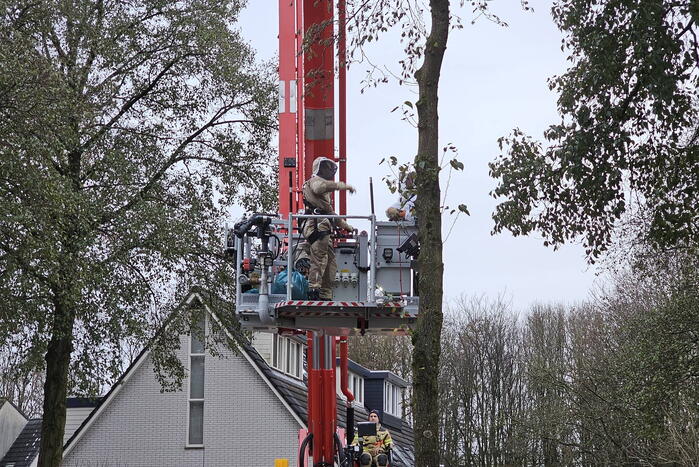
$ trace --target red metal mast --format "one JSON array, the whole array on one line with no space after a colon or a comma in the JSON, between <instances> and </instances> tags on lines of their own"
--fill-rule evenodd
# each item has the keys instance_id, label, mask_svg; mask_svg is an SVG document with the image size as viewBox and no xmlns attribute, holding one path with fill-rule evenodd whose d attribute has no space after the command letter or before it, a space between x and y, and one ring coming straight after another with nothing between
<instances>
[{"instance_id":1,"label":"red metal mast","mask_svg":"<svg viewBox=\"0 0 699 467\"><path fill-rule=\"evenodd\" d=\"M335 88L334 23L332 0L279 0L279 192L279 211L283 218L291 212L298 212L302 207L301 188L306 179L311 178L313 160L319 157L328 157L339 162L339 180L346 182L346 81L345 0L338 0L338 157L335 157L335 115L334 92ZM346 194L343 190L340 194L338 210L339 214L346 214Z\"/></svg>"},{"instance_id":2,"label":"red metal mast","mask_svg":"<svg viewBox=\"0 0 699 467\"><path fill-rule=\"evenodd\" d=\"M347 182L346 175L346 0L338 0L338 100L339 128L338 132L339 138L339 179L344 182ZM346 214L346 202L347 192L343 190L339 192L339 214Z\"/></svg>"},{"instance_id":3,"label":"red metal mast","mask_svg":"<svg viewBox=\"0 0 699 467\"><path fill-rule=\"evenodd\" d=\"M298 163L297 156L296 124L298 109L298 102L296 98L297 86L297 79L295 59L296 55L296 39L294 3L287 0L279 0L279 84L278 88L279 96L279 175L278 183L279 195L279 212L284 217L288 217L290 212L296 212L297 208L296 200L298 191L296 169Z\"/></svg>"},{"instance_id":4,"label":"red metal mast","mask_svg":"<svg viewBox=\"0 0 699 467\"><path fill-rule=\"evenodd\" d=\"M304 179L309 179L312 175L312 162L318 157L326 157L334 159L334 53L333 10L332 0L304 0L304 21L302 30L306 39L304 54L304 78L305 82L304 103L305 150L304 161ZM309 333L308 341L311 358L308 363L308 429L313 434L312 451L314 465L325 463L332 465L334 457L334 437L336 425L335 364L335 337Z\"/></svg>"},{"instance_id":5,"label":"red metal mast","mask_svg":"<svg viewBox=\"0 0 699 467\"><path fill-rule=\"evenodd\" d=\"M305 38L304 63L304 70L305 90L304 95L305 127L305 156L304 179L312 177L312 161L318 157L334 158L334 58L333 5L331 0L304 0L304 6L303 10L304 18L303 29Z\"/></svg>"},{"instance_id":6,"label":"red metal mast","mask_svg":"<svg viewBox=\"0 0 699 467\"><path fill-rule=\"evenodd\" d=\"M340 180L346 181L346 139L345 124L346 93L344 24L345 18L345 0L339 0L338 8L340 37L338 50L339 64L339 158L335 158L334 144L335 140L335 98L334 10L332 0L279 0L279 132L279 211L283 218L302 209L301 186L312 174L313 161L319 157L328 157L339 161ZM333 465L335 455L336 411L336 337L307 332L308 350L307 358L308 380L308 431L313 435L312 448L314 466ZM341 192L339 204L339 214L346 214L346 194ZM341 357L346 361L346 348ZM346 387L346 377L342 380ZM346 364L341 367L346 371Z\"/></svg>"}]
</instances>

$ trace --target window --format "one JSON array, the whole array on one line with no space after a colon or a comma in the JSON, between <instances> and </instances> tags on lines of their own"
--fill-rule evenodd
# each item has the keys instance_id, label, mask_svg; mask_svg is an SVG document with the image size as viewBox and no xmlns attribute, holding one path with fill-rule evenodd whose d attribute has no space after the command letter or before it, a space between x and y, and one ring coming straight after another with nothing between
<instances>
[{"instance_id":1,"label":"window","mask_svg":"<svg viewBox=\"0 0 699 467\"><path fill-rule=\"evenodd\" d=\"M348 385L349 389L353 394L355 396L355 400L360 403L364 403L364 379L361 377L349 371L348 380Z\"/></svg>"},{"instance_id":2,"label":"window","mask_svg":"<svg viewBox=\"0 0 699 467\"><path fill-rule=\"evenodd\" d=\"M276 368L278 368L279 364L278 363L278 342L279 340L278 335L275 334L273 337L272 361L272 366Z\"/></svg>"},{"instance_id":3,"label":"window","mask_svg":"<svg viewBox=\"0 0 699 467\"><path fill-rule=\"evenodd\" d=\"M187 446L203 446L204 402L205 362L205 347L204 343L206 330L206 317L205 313L192 327L190 334L189 359L190 366L189 385L188 414L188 435Z\"/></svg>"},{"instance_id":4,"label":"window","mask_svg":"<svg viewBox=\"0 0 699 467\"><path fill-rule=\"evenodd\" d=\"M285 373L296 378L302 379L303 367L304 350L302 344L290 338L274 335L273 346L272 366Z\"/></svg>"},{"instance_id":5,"label":"window","mask_svg":"<svg viewBox=\"0 0 699 467\"><path fill-rule=\"evenodd\" d=\"M394 416L401 417L403 392L402 388L387 381L384 382L384 411Z\"/></svg>"}]
</instances>

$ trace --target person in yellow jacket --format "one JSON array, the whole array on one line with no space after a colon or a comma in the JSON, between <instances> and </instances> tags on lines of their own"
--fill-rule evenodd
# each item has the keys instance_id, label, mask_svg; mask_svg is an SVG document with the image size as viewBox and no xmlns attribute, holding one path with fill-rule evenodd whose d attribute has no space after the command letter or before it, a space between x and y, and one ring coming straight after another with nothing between
<instances>
[{"instance_id":1,"label":"person in yellow jacket","mask_svg":"<svg viewBox=\"0 0 699 467\"><path fill-rule=\"evenodd\" d=\"M377 427L377 436L363 436L361 439L361 444L363 447L363 452L360 456L359 460L361 466L374 466L383 467L388 465L388 451L392 446L393 442L389 431L380 424L379 414L376 410L372 410L369 414L367 421L376 423ZM355 435L352 445L358 445L360 441L358 434Z\"/></svg>"},{"instance_id":2,"label":"person in yellow jacket","mask_svg":"<svg viewBox=\"0 0 699 467\"><path fill-rule=\"evenodd\" d=\"M332 233L334 227L350 231L354 228L343 219L329 219L307 219L302 222L301 228L303 236L310 245L310 268L308 276L309 284L308 298L312 300L332 300L332 289L337 267L334 254ZM343 182L335 182L334 177L337 170L337 163L325 157L319 157L313 161L313 176L304 183L302 191L307 214L323 215L335 215L332 204L333 195L336 190L346 190L353 194L356 188Z\"/></svg>"}]
</instances>

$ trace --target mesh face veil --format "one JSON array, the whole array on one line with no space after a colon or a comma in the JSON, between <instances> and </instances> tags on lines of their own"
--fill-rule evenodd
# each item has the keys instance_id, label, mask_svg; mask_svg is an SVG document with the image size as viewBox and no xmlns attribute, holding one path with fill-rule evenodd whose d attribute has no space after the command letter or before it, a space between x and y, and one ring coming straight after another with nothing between
<instances>
[{"instance_id":1,"label":"mesh face veil","mask_svg":"<svg viewBox=\"0 0 699 467\"><path fill-rule=\"evenodd\" d=\"M323 157L321 157L314 160L313 167L313 175L319 176L327 180L333 180L338 167L336 163L330 159Z\"/></svg>"}]
</instances>

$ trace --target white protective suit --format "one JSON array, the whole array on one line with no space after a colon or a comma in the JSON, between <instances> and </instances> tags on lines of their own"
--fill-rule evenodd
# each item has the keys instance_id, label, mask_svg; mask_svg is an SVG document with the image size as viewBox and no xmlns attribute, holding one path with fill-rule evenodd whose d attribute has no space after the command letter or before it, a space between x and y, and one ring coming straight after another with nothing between
<instances>
[{"instance_id":1,"label":"white protective suit","mask_svg":"<svg viewBox=\"0 0 699 467\"><path fill-rule=\"evenodd\" d=\"M343 219L321 219L308 219L303 223L302 234L310 245L310 255L311 265L308 278L309 282L310 293L317 291L321 300L332 300L332 293L333 283L337 267L333 246L333 226L350 231L354 229ZM332 179L337 168L336 162L322 156L313 161L313 176L303 184L303 194L307 214L321 214L334 215L332 203L334 190L348 190L353 193L355 191L353 187L343 182L336 182Z\"/></svg>"}]
</instances>

